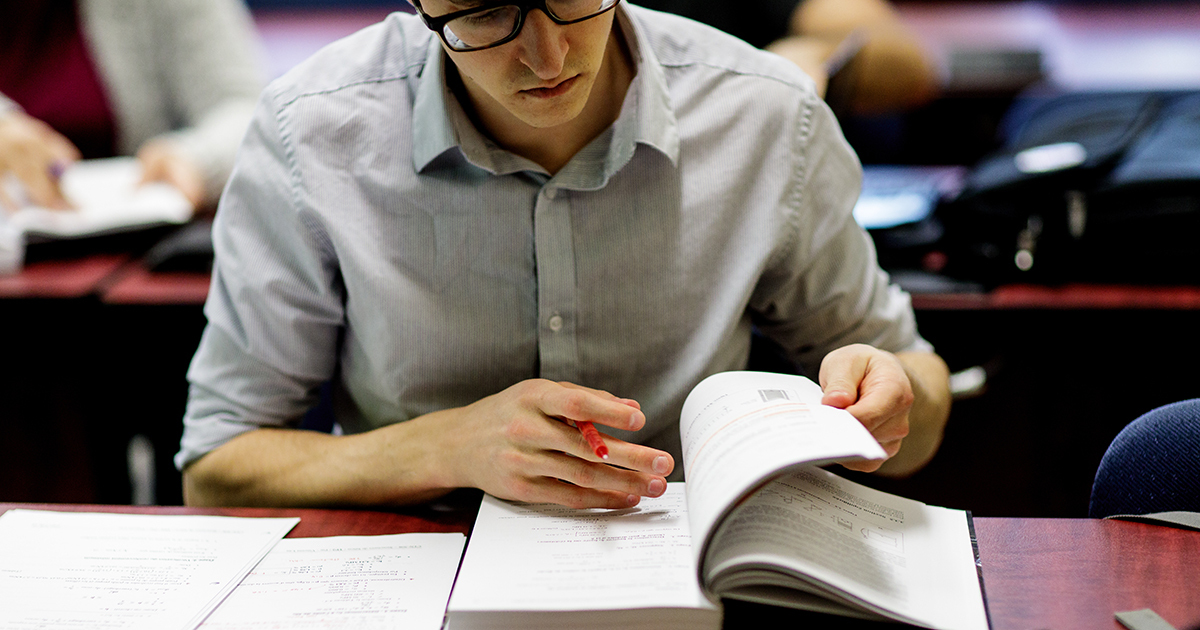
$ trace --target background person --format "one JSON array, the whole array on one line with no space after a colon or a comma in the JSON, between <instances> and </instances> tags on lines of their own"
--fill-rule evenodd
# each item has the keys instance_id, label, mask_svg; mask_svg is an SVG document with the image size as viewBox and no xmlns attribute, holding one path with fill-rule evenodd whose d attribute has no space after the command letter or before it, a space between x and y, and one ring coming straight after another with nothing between
<instances>
[{"instance_id":1,"label":"background person","mask_svg":"<svg viewBox=\"0 0 1200 630\"><path fill-rule=\"evenodd\" d=\"M856 51L852 59L839 73L838 93L827 96L838 99L838 113L874 115L910 109L929 102L937 94L937 76L932 64L917 38L907 29L888 0L745 0L739 3L720 0L636 0L641 5L690 17L726 31L756 46L775 52L794 62L813 78L819 94L826 96L829 61L844 44Z\"/></svg>"},{"instance_id":2,"label":"background person","mask_svg":"<svg viewBox=\"0 0 1200 630\"><path fill-rule=\"evenodd\" d=\"M56 180L67 164L79 159L135 155L141 160L147 180L163 180L179 188L198 208L214 205L227 178L264 80L253 24L241 0L23 0L0 4L0 177L13 174L22 182L33 202L46 207L66 207Z\"/></svg>"}]
</instances>

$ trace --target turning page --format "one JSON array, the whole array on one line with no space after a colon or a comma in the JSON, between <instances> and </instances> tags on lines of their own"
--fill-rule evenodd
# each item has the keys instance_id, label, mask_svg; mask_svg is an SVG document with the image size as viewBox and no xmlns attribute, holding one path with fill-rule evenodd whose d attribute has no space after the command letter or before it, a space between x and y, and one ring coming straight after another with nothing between
<instances>
[{"instance_id":1,"label":"turning page","mask_svg":"<svg viewBox=\"0 0 1200 630\"><path fill-rule=\"evenodd\" d=\"M457 533L408 533L391 535L283 539L200 627L204 630L274 630L284 628L296 630L390 630L398 627L413 630L440 630L466 537Z\"/></svg>"},{"instance_id":2,"label":"turning page","mask_svg":"<svg viewBox=\"0 0 1200 630\"><path fill-rule=\"evenodd\" d=\"M80 628L144 630L188 630L195 628L297 522L299 518L243 518L215 516L84 513L13 509L0 516L0 606L5 628Z\"/></svg>"},{"instance_id":3,"label":"turning page","mask_svg":"<svg viewBox=\"0 0 1200 630\"><path fill-rule=\"evenodd\" d=\"M702 557L703 545L722 516L743 496L786 469L800 465L817 465L849 459L882 459L886 454L869 432L849 412L821 404L822 393L819 386L803 376L757 372L726 372L707 377L689 393L682 410L680 424L691 527L698 557Z\"/></svg>"},{"instance_id":4,"label":"turning page","mask_svg":"<svg viewBox=\"0 0 1200 630\"><path fill-rule=\"evenodd\" d=\"M796 470L774 480L736 507L718 528L704 565L705 583L723 596L781 605L805 604L799 607L848 614L872 613L926 627L959 630L986 630L988 626L966 512L932 506L868 488L817 468ZM819 606L795 590L823 597L832 603Z\"/></svg>"}]
</instances>

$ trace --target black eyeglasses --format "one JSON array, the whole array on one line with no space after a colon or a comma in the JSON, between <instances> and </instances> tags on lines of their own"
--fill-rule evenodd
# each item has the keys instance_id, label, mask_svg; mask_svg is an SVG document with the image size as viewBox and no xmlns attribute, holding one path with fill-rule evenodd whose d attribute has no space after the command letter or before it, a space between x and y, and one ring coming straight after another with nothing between
<instances>
[{"instance_id":1,"label":"black eyeglasses","mask_svg":"<svg viewBox=\"0 0 1200 630\"><path fill-rule=\"evenodd\" d=\"M481 3L479 6L434 17L427 14L420 0L413 0L415 6L428 28L437 33L450 49L461 52L475 51L494 47L509 42L518 36L529 12L535 9L540 10L558 25L569 25L596 17L614 8L621 0L504 0ZM453 4L445 0L425 0L428 4L442 5Z\"/></svg>"}]
</instances>

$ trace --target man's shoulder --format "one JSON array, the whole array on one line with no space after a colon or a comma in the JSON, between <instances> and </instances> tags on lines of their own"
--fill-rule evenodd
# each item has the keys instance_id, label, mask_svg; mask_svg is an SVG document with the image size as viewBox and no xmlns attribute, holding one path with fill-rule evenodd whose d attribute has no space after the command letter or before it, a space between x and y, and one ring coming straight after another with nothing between
<instances>
[{"instance_id":1,"label":"man's shoulder","mask_svg":"<svg viewBox=\"0 0 1200 630\"><path fill-rule=\"evenodd\" d=\"M352 87L409 80L419 77L425 65L429 47L433 42L432 34L415 15L395 11L382 21L369 26L327 45L273 81L266 89L278 104L282 105L302 98L333 94Z\"/></svg>"},{"instance_id":2,"label":"man's shoulder","mask_svg":"<svg viewBox=\"0 0 1200 630\"><path fill-rule=\"evenodd\" d=\"M710 26L678 15L651 10L638 6L629 6L629 14L637 21L646 44L653 50L659 64L667 71L677 71L680 75L699 74L711 79L724 77L754 80L761 80L766 84L775 84L786 90L812 92L815 88L810 78L793 63Z\"/></svg>"}]
</instances>

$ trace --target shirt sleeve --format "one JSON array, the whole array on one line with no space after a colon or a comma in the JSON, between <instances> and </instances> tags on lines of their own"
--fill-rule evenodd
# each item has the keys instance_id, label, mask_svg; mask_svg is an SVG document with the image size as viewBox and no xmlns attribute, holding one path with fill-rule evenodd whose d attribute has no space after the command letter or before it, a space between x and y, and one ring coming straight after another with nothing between
<instances>
[{"instance_id":1,"label":"shirt sleeve","mask_svg":"<svg viewBox=\"0 0 1200 630\"><path fill-rule=\"evenodd\" d=\"M786 355L808 374L817 374L822 358L833 350L852 343L865 343L887 351L932 351L932 346L918 335L909 295L891 282L888 274L878 266L875 249L869 235L855 221L852 214L861 186L861 167L827 106L814 96L801 107L793 154L795 158L790 225L752 299L758 330L781 346Z\"/></svg>"},{"instance_id":2,"label":"shirt sleeve","mask_svg":"<svg viewBox=\"0 0 1200 630\"><path fill-rule=\"evenodd\" d=\"M302 202L301 177L279 122L279 113L268 89L257 110L214 223L213 232L215 254L213 279L205 309L208 323L188 373L190 387L180 451L174 460L181 470L197 458L242 433L264 426L295 426L315 401L320 385L333 375L344 318L344 292L333 247L321 222Z\"/></svg>"}]
</instances>

